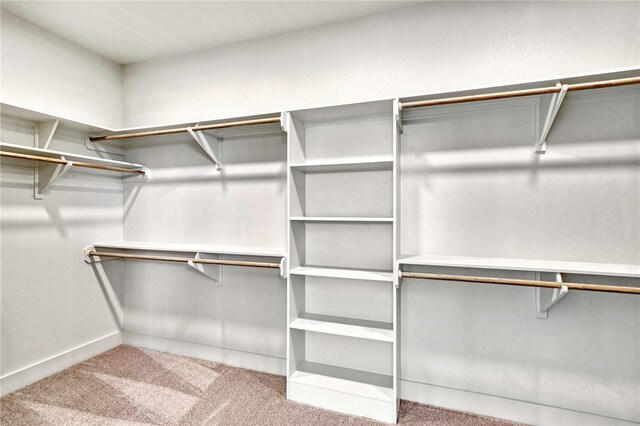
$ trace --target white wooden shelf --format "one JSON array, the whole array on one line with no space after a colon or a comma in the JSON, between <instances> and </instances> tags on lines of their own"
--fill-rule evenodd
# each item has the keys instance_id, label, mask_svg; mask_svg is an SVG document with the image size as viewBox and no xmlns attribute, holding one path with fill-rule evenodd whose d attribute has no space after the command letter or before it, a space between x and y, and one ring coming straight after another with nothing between
<instances>
[{"instance_id":1,"label":"white wooden shelf","mask_svg":"<svg viewBox=\"0 0 640 426\"><path fill-rule=\"evenodd\" d=\"M393 390L393 378L390 376L352 369L345 368L305 361L297 369L290 378L291 382L304 385L327 389L343 393L388 402L395 402Z\"/></svg>"},{"instance_id":2,"label":"white wooden shelf","mask_svg":"<svg viewBox=\"0 0 640 426\"><path fill-rule=\"evenodd\" d=\"M181 121L169 123L158 123L144 126L126 127L119 127L119 128L81 121L52 112L41 111L25 106L2 102L0 105L3 114L38 122L58 120L67 127L89 133L104 135L109 135L125 133L150 131L195 126L196 124L203 125L222 123L238 120L238 117L213 117L192 121ZM220 131L226 134L263 132L266 129L280 130L280 124L264 124L252 126L253 130L248 130L241 127L221 129ZM256 116L243 117L243 119L255 119L264 118L272 116L271 114L261 114Z\"/></svg>"},{"instance_id":3,"label":"white wooden shelf","mask_svg":"<svg viewBox=\"0 0 640 426\"><path fill-rule=\"evenodd\" d=\"M199 253L247 256L268 257L285 257L287 251L282 248L256 247L242 246L226 246L193 244L186 244L151 242L120 241L114 242L93 243L94 247L106 248L122 250L152 251L165 252Z\"/></svg>"},{"instance_id":4,"label":"white wooden shelf","mask_svg":"<svg viewBox=\"0 0 640 426\"><path fill-rule=\"evenodd\" d=\"M290 274L294 275L309 276L332 278L350 279L361 280L387 282L393 282L394 277L391 271L357 269L337 268L331 268L307 266L301 266L291 270Z\"/></svg>"},{"instance_id":5,"label":"white wooden shelf","mask_svg":"<svg viewBox=\"0 0 640 426\"><path fill-rule=\"evenodd\" d=\"M340 317L309 313L303 313L290 324L291 328L299 330L344 336L387 342L393 342L394 338L393 327L392 323Z\"/></svg>"},{"instance_id":6,"label":"white wooden shelf","mask_svg":"<svg viewBox=\"0 0 640 426\"><path fill-rule=\"evenodd\" d=\"M305 222L342 222L371 223L392 223L394 218L387 218L379 217L381 218L371 217L291 217L290 220L292 221Z\"/></svg>"},{"instance_id":7,"label":"white wooden shelf","mask_svg":"<svg viewBox=\"0 0 640 426\"><path fill-rule=\"evenodd\" d=\"M293 163L289 165L292 169L307 173L347 172L354 171L367 171L392 170L393 164L393 160L391 157L387 158L372 157L366 158L346 160L314 160L303 163Z\"/></svg>"},{"instance_id":8,"label":"white wooden shelf","mask_svg":"<svg viewBox=\"0 0 640 426\"><path fill-rule=\"evenodd\" d=\"M587 275L617 276L632 277L640 277L640 265L572 262L499 258L465 257L426 255L424 256L413 256L401 258L398 262L399 265L412 265L468 268L541 272L582 274Z\"/></svg>"},{"instance_id":9,"label":"white wooden shelf","mask_svg":"<svg viewBox=\"0 0 640 426\"><path fill-rule=\"evenodd\" d=\"M32 155L57 159L64 159L72 162L77 161L92 164L107 166L112 166L132 170L146 170L145 166L138 164L101 158L52 150L38 148L21 145L0 142L0 150L13 153Z\"/></svg>"}]
</instances>

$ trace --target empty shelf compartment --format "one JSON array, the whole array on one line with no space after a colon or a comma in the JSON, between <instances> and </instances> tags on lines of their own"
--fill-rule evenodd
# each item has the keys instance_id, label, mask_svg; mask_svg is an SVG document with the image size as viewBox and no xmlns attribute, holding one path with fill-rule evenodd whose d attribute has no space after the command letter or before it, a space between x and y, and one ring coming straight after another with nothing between
<instances>
[{"instance_id":1,"label":"empty shelf compartment","mask_svg":"<svg viewBox=\"0 0 640 426\"><path fill-rule=\"evenodd\" d=\"M359 338L388 342L394 342L393 324L384 322L333 316L310 313L303 313L290 324L290 327L294 329L329 334Z\"/></svg>"},{"instance_id":2,"label":"empty shelf compartment","mask_svg":"<svg viewBox=\"0 0 640 426\"><path fill-rule=\"evenodd\" d=\"M308 161L304 163L292 163L290 166L292 169L307 173L322 173L333 172L356 171L366 171L391 170L393 166L393 159L390 157L373 157L367 158L365 157L360 159L338 160L322 160Z\"/></svg>"},{"instance_id":3,"label":"empty shelf compartment","mask_svg":"<svg viewBox=\"0 0 640 426\"><path fill-rule=\"evenodd\" d=\"M376 217L321 217L317 216L313 217L300 217L291 217L290 219L291 221L314 222L348 222L371 223L392 223L394 218Z\"/></svg>"},{"instance_id":4,"label":"empty shelf compartment","mask_svg":"<svg viewBox=\"0 0 640 426\"><path fill-rule=\"evenodd\" d=\"M297 369L290 378L290 382L310 386L321 388L357 396L388 402L395 402L393 388L393 378L390 376L352 369L305 361Z\"/></svg>"},{"instance_id":5,"label":"empty shelf compartment","mask_svg":"<svg viewBox=\"0 0 640 426\"><path fill-rule=\"evenodd\" d=\"M289 274L297 275L332 278L351 279L387 282L393 282L393 275L392 271L360 269L334 268L307 266L301 266L291 270Z\"/></svg>"}]
</instances>

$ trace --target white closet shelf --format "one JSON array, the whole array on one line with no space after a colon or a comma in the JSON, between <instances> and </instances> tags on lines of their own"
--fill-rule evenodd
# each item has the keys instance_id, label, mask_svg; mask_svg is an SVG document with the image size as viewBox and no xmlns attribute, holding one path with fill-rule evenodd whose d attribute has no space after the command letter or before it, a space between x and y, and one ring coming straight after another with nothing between
<instances>
[{"instance_id":1,"label":"white closet shelf","mask_svg":"<svg viewBox=\"0 0 640 426\"><path fill-rule=\"evenodd\" d=\"M21 145L0 142L0 150L3 151L19 154L24 154L57 159L63 159L73 162L75 161L104 166L110 166L133 170L146 170L145 166L138 164L101 158L52 150L38 148Z\"/></svg>"},{"instance_id":2,"label":"white closet shelf","mask_svg":"<svg viewBox=\"0 0 640 426\"><path fill-rule=\"evenodd\" d=\"M290 274L294 275L309 276L332 278L352 279L372 281L393 282L394 277L392 271L354 269L340 268L332 268L308 266L301 266L291 270Z\"/></svg>"},{"instance_id":3,"label":"white closet shelf","mask_svg":"<svg viewBox=\"0 0 640 426\"><path fill-rule=\"evenodd\" d=\"M286 251L280 248L237 246L223 246L211 245L150 242L121 241L117 242L111 242L93 243L94 247L106 248L124 250L152 251L169 252L197 253L218 254L269 257L285 257Z\"/></svg>"},{"instance_id":4,"label":"white closet shelf","mask_svg":"<svg viewBox=\"0 0 640 426\"><path fill-rule=\"evenodd\" d=\"M386 402L395 402L393 387L393 377L364 371L305 361L297 369L290 378L290 382L293 383L315 387Z\"/></svg>"},{"instance_id":5,"label":"white closet shelf","mask_svg":"<svg viewBox=\"0 0 640 426\"><path fill-rule=\"evenodd\" d=\"M366 339L387 342L394 342L393 324L385 322L366 320L325 315L310 313L303 313L290 324L291 328L299 330Z\"/></svg>"},{"instance_id":6,"label":"white closet shelf","mask_svg":"<svg viewBox=\"0 0 640 426\"><path fill-rule=\"evenodd\" d=\"M374 217L291 217L290 220L292 221L307 222L346 222L369 223L392 223L394 218Z\"/></svg>"},{"instance_id":7,"label":"white closet shelf","mask_svg":"<svg viewBox=\"0 0 640 426\"><path fill-rule=\"evenodd\" d=\"M392 170L393 164L393 157L372 157L370 158L365 158L345 160L314 160L303 163L294 163L290 164L291 168L302 172L311 173L341 172L344 171L367 171Z\"/></svg>"},{"instance_id":8,"label":"white closet shelf","mask_svg":"<svg viewBox=\"0 0 640 426\"><path fill-rule=\"evenodd\" d=\"M640 278L640 265L574 262L497 258L467 257L425 255L423 256L413 256L401 258L398 262L399 265L435 266L503 270L578 274L591 275L632 277Z\"/></svg>"}]
</instances>

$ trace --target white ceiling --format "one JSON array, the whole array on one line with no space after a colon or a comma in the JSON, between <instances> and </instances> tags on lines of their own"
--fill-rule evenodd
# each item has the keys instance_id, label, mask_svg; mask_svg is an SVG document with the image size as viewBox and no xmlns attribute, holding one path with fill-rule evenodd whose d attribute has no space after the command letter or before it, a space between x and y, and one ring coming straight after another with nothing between
<instances>
[{"instance_id":1,"label":"white ceiling","mask_svg":"<svg viewBox=\"0 0 640 426\"><path fill-rule=\"evenodd\" d=\"M9 1L1 0L1 8L29 22L121 64L144 61L272 35L366 15L414 4L420 1L106 1Z\"/></svg>"}]
</instances>

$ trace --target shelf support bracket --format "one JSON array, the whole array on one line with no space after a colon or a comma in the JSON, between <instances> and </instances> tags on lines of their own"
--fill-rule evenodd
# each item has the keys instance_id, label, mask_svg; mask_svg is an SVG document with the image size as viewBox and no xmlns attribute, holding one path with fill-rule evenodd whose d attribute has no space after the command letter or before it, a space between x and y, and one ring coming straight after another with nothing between
<instances>
[{"instance_id":1,"label":"shelf support bracket","mask_svg":"<svg viewBox=\"0 0 640 426\"><path fill-rule=\"evenodd\" d=\"M192 127L188 127L187 130L191 136L202 149L205 153L212 161L215 165L218 171L222 170L222 165L217 156L213 151L204 134L200 131L194 131Z\"/></svg>"},{"instance_id":2,"label":"shelf support bracket","mask_svg":"<svg viewBox=\"0 0 640 426\"><path fill-rule=\"evenodd\" d=\"M393 118L396 124L399 133L403 133L402 116L402 107L400 102L398 98L393 99Z\"/></svg>"},{"instance_id":3,"label":"shelf support bracket","mask_svg":"<svg viewBox=\"0 0 640 426\"><path fill-rule=\"evenodd\" d=\"M54 134L58 127L61 120L57 119L49 121L39 122L37 128L38 136L37 147L44 149L48 149L53 139Z\"/></svg>"},{"instance_id":4,"label":"shelf support bracket","mask_svg":"<svg viewBox=\"0 0 640 426\"><path fill-rule=\"evenodd\" d=\"M48 149L53 139L53 137L59 125L60 119L38 122L35 128L34 144L35 148ZM41 175L45 169L50 170L56 169L54 165L47 168L42 164L36 163L34 166L34 199L40 200L44 198L42 193L46 190L40 189ZM52 184L55 179L49 183Z\"/></svg>"},{"instance_id":5,"label":"shelf support bracket","mask_svg":"<svg viewBox=\"0 0 640 426\"><path fill-rule=\"evenodd\" d=\"M394 272L393 276L394 280L394 284L396 288L400 288L400 284L402 280L402 275L401 266L399 261L396 261L394 265Z\"/></svg>"},{"instance_id":6,"label":"shelf support bracket","mask_svg":"<svg viewBox=\"0 0 640 426\"><path fill-rule=\"evenodd\" d=\"M285 279L288 278L288 264L286 256L284 258L283 256L280 262L280 276Z\"/></svg>"},{"instance_id":7,"label":"shelf support bracket","mask_svg":"<svg viewBox=\"0 0 640 426\"><path fill-rule=\"evenodd\" d=\"M202 263L196 263L192 260L201 259L201 252L197 252L194 259L188 261L188 265L196 271L206 276L216 282L217 286L222 286L222 269L221 265L208 265L208 267L215 268L215 272L212 274L206 271Z\"/></svg>"},{"instance_id":8,"label":"shelf support bracket","mask_svg":"<svg viewBox=\"0 0 640 426\"><path fill-rule=\"evenodd\" d=\"M541 288L536 286L535 291L535 309L536 307L535 315L537 318L544 319L548 319L548 310L553 306L558 303L561 299L565 297L568 292L568 288L566 285L562 285L561 288L557 288L553 289L553 293L550 301L544 306L542 305L541 296ZM561 283L563 282L561 273L556 273L556 282Z\"/></svg>"},{"instance_id":9,"label":"shelf support bracket","mask_svg":"<svg viewBox=\"0 0 640 426\"><path fill-rule=\"evenodd\" d=\"M37 199L43 199L44 195L58 179L68 172L73 165L74 162L68 161L64 164L50 164L40 163L36 165L38 171L37 174L37 179L34 197ZM64 156L61 156L61 160L65 160Z\"/></svg>"},{"instance_id":10,"label":"shelf support bracket","mask_svg":"<svg viewBox=\"0 0 640 426\"><path fill-rule=\"evenodd\" d=\"M546 140L554 121L567 92L568 88L568 84L560 84L558 81L557 86L560 87L560 91L553 94L547 113L546 119L540 135L540 138L535 147L535 152L538 154L542 154L546 153Z\"/></svg>"},{"instance_id":11,"label":"shelf support bracket","mask_svg":"<svg viewBox=\"0 0 640 426\"><path fill-rule=\"evenodd\" d=\"M285 111L282 111L280 115L280 125L283 132L288 133L289 129L290 113Z\"/></svg>"}]
</instances>

